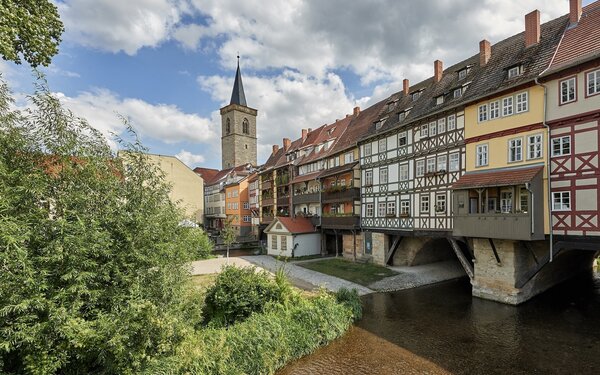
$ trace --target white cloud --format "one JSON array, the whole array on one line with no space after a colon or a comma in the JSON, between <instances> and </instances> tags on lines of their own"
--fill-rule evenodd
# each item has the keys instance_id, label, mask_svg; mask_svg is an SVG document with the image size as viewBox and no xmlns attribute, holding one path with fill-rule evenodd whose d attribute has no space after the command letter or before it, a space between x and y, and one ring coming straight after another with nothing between
<instances>
[{"instance_id":1,"label":"white cloud","mask_svg":"<svg viewBox=\"0 0 600 375\"><path fill-rule=\"evenodd\" d=\"M120 98L114 93L104 89L98 89L88 92L83 92L72 98L61 93L57 94L63 104L77 115L85 118L108 138L112 137L110 133L120 134L125 130L125 126L117 115L121 115L129 119L136 130L143 137L147 137L164 142L168 144L173 144L184 141L202 143L210 143L218 139L217 132L212 121L193 114L184 113L174 105L160 104L152 104L139 99L131 98Z\"/></svg>"},{"instance_id":2,"label":"white cloud","mask_svg":"<svg viewBox=\"0 0 600 375\"><path fill-rule=\"evenodd\" d=\"M193 169L194 168L200 165L205 162L205 158L203 155L195 154L192 153L188 151L182 149L180 152L175 155L176 157L189 167Z\"/></svg>"}]
</instances>

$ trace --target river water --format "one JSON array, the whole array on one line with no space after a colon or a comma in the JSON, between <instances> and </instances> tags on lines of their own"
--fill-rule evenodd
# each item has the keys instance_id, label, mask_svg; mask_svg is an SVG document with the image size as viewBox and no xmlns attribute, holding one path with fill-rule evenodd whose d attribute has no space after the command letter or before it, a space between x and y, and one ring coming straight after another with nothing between
<instances>
[{"instance_id":1,"label":"river water","mask_svg":"<svg viewBox=\"0 0 600 375\"><path fill-rule=\"evenodd\" d=\"M363 297L364 317L343 337L324 348L287 366L279 374L528 374L600 374L600 275L591 273L556 287L532 300L517 307L505 305L472 297L468 280L456 280L405 291L367 295Z\"/></svg>"}]
</instances>

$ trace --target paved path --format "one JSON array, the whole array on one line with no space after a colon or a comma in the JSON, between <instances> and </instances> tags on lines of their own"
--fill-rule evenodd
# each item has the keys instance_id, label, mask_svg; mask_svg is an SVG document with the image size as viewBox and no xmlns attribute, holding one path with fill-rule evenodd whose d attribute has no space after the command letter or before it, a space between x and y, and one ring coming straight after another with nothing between
<instances>
[{"instance_id":1,"label":"paved path","mask_svg":"<svg viewBox=\"0 0 600 375\"><path fill-rule=\"evenodd\" d=\"M387 267L399 273L399 275L392 276L378 281L369 285L370 288L379 291L390 291L408 289L467 276L459 261L452 260L450 261L439 262L415 266L407 266Z\"/></svg>"},{"instance_id":2,"label":"paved path","mask_svg":"<svg viewBox=\"0 0 600 375\"><path fill-rule=\"evenodd\" d=\"M228 263L227 258L223 257L209 259L196 261L192 262L192 266L191 275L197 275L218 273L224 265L228 264L235 265L239 267L253 266L253 264L244 259L240 257L230 257Z\"/></svg>"}]
</instances>

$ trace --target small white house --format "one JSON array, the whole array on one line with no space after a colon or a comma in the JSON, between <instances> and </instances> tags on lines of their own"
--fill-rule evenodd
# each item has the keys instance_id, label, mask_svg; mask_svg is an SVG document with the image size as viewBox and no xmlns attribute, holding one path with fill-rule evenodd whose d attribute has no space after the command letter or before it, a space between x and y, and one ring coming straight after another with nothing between
<instances>
[{"instance_id":1,"label":"small white house","mask_svg":"<svg viewBox=\"0 0 600 375\"><path fill-rule=\"evenodd\" d=\"M321 251L320 246L321 239L320 234L309 219L302 217L293 218L285 217L275 217L274 219L264 231L267 235L268 244L267 245L267 251L269 255L291 257L297 257L320 254Z\"/></svg>"}]
</instances>

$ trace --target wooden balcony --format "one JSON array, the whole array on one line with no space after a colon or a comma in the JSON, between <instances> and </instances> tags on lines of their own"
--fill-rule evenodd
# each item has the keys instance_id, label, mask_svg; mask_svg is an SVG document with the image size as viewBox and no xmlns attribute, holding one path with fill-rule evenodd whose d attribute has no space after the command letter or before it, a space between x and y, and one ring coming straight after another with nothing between
<instances>
[{"instance_id":1,"label":"wooden balcony","mask_svg":"<svg viewBox=\"0 0 600 375\"><path fill-rule=\"evenodd\" d=\"M536 224L537 230L532 230L532 222L531 213L484 213L482 214L477 214L455 215L453 219L453 232L454 236L518 240L530 241L533 240L539 240L544 238L543 228ZM542 223L543 215L535 218Z\"/></svg>"},{"instance_id":2,"label":"wooden balcony","mask_svg":"<svg viewBox=\"0 0 600 375\"><path fill-rule=\"evenodd\" d=\"M359 228L360 222L360 217L357 215L347 216L323 216L321 219L321 227L324 229L355 229Z\"/></svg>"},{"instance_id":3,"label":"wooden balcony","mask_svg":"<svg viewBox=\"0 0 600 375\"><path fill-rule=\"evenodd\" d=\"M294 195L292 200L293 200L293 205L298 204L319 203L320 199L320 193L316 192L318 193L314 193L302 194Z\"/></svg>"},{"instance_id":4,"label":"wooden balcony","mask_svg":"<svg viewBox=\"0 0 600 375\"><path fill-rule=\"evenodd\" d=\"M321 197L323 203L330 203L351 202L360 199L360 188L350 187L340 191L324 190Z\"/></svg>"},{"instance_id":5,"label":"wooden balcony","mask_svg":"<svg viewBox=\"0 0 600 375\"><path fill-rule=\"evenodd\" d=\"M277 205L278 207L283 206L289 206L289 194L288 196L284 196L280 197L277 198Z\"/></svg>"},{"instance_id":6,"label":"wooden balcony","mask_svg":"<svg viewBox=\"0 0 600 375\"><path fill-rule=\"evenodd\" d=\"M263 198L260 205L263 206L273 206L275 202L274 198L273 197L269 197L267 198Z\"/></svg>"}]
</instances>

